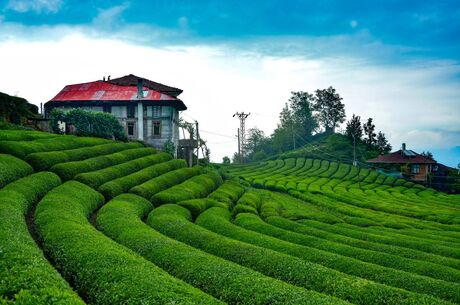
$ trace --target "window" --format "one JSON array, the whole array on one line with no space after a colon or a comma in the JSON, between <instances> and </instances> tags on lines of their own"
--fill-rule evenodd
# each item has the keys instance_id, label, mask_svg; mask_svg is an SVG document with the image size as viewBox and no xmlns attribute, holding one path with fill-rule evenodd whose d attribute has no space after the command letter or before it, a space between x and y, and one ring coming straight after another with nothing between
<instances>
[{"instance_id":1,"label":"window","mask_svg":"<svg viewBox=\"0 0 460 305\"><path fill-rule=\"evenodd\" d=\"M104 105L103 108L103 112L106 113L111 113L111 106L107 105Z\"/></svg>"},{"instance_id":2,"label":"window","mask_svg":"<svg viewBox=\"0 0 460 305\"><path fill-rule=\"evenodd\" d=\"M153 118L160 118L161 114L161 106L152 106L152 114Z\"/></svg>"},{"instance_id":3,"label":"window","mask_svg":"<svg viewBox=\"0 0 460 305\"><path fill-rule=\"evenodd\" d=\"M134 136L134 129L135 123L133 122L128 122L127 125L127 130L128 136Z\"/></svg>"},{"instance_id":4,"label":"window","mask_svg":"<svg viewBox=\"0 0 460 305\"><path fill-rule=\"evenodd\" d=\"M418 164L413 164L411 168L411 172L412 174L416 174L420 173L420 165Z\"/></svg>"},{"instance_id":5,"label":"window","mask_svg":"<svg viewBox=\"0 0 460 305\"><path fill-rule=\"evenodd\" d=\"M155 137L161 137L161 121L153 121L152 135Z\"/></svg>"},{"instance_id":6,"label":"window","mask_svg":"<svg viewBox=\"0 0 460 305\"><path fill-rule=\"evenodd\" d=\"M127 117L130 118L134 118L135 116L135 106L127 106Z\"/></svg>"}]
</instances>

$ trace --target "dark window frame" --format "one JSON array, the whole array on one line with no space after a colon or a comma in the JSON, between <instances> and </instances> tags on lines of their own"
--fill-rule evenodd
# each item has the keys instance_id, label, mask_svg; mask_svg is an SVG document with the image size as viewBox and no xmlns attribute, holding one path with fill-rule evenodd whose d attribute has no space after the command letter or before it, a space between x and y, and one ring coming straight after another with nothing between
<instances>
[{"instance_id":1,"label":"dark window frame","mask_svg":"<svg viewBox=\"0 0 460 305\"><path fill-rule=\"evenodd\" d=\"M160 125L162 125L161 121L157 120L153 120L155 121L152 121L152 137L159 138L161 138L162 126ZM156 130L158 131L156 134Z\"/></svg>"},{"instance_id":2,"label":"dark window frame","mask_svg":"<svg viewBox=\"0 0 460 305\"><path fill-rule=\"evenodd\" d=\"M130 105L128 106L127 107L127 118L135 118L135 116L136 106Z\"/></svg>"},{"instance_id":3,"label":"dark window frame","mask_svg":"<svg viewBox=\"0 0 460 305\"><path fill-rule=\"evenodd\" d=\"M135 135L135 124L136 126L135 122L127 122L126 129L127 127L127 135L130 137L134 137ZM132 134L130 134L130 127L132 127Z\"/></svg>"}]
</instances>

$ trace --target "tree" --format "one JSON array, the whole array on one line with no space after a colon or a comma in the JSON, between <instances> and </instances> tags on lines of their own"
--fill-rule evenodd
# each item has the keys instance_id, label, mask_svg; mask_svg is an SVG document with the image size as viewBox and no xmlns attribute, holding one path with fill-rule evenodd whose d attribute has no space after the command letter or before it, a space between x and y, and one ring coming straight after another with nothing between
<instances>
[{"instance_id":1,"label":"tree","mask_svg":"<svg viewBox=\"0 0 460 305\"><path fill-rule=\"evenodd\" d=\"M362 138L363 134L363 130L361 125L360 116L355 116L355 114L353 114L351 119L347 122L346 127L346 133L347 137L354 139L359 140Z\"/></svg>"},{"instance_id":2,"label":"tree","mask_svg":"<svg viewBox=\"0 0 460 305\"><path fill-rule=\"evenodd\" d=\"M375 146L377 150L380 154L387 154L391 152L392 147L388 142L386 138L384 133L380 132L379 131L376 140Z\"/></svg>"},{"instance_id":3,"label":"tree","mask_svg":"<svg viewBox=\"0 0 460 305\"><path fill-rule=\"evenodd\" d=\"M342 102L342 97L338 94L334 88L330 86L329 88L315 91L315 102L313 105L313 110L317 112L317 117L320 124L322 124L325 129L326 134L331 134L335 132L335 128L345 121L345 106Z\"/></svg>"},{"instance_id":4,"label":"tree","mask_svg":"<svg viewBox=\"0 0 460 305\"><path fill-rule=\"evenodd\" d=\"M289 100L292 121L295 134L301 137L310 137L315 130L318 126L317 122L314 117L312 113L313 109L314 96L306 92L301 91L297 92L291 92L291 96Z\"/></svg>"},{"instance_id":5,"label":"tree","mask_svg":"<svg viewBox=\"0 0 460 305\"><path fill-rule=\"evenodd\" d=\"M372 118L368 118L367 122L363 125L364 132L366 136L365 141L365 143L369 146L367 147L372 147L376 142L375 125L373 124L373 120Z\"/></svg>"},{"instance_id":6,"label":"tree","mask_svg":"<svg viewBox=\"0 0 460 305\"><path fill-rule=\"evenodd\" d=\"M250 128L247 133L245 148L247 155L249 155L256 152L260 150L260 147L262 143L265 138L265 136L264 132L256 127L252 128Z\"/></svg>"},{"instance_id":7,"label":"tree","mask_svg":"<svg viewBox=\"0 0 460 305\"><path fill-rule=\"evenodd\" d=\"M224 156L222 161L222 165L223 164L227 165L231 163L231 161L229 157L228 156Z\"/></svg>"}]
</instances>

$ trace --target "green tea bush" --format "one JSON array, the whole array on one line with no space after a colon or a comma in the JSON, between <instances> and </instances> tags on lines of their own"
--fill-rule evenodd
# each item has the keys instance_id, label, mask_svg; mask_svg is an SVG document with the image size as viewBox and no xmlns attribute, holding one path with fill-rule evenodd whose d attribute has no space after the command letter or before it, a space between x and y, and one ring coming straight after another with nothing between
<instances>
[{"instance_id":1,"label":"green tea bush","mask_svg":"<svg viewBox=\"0 0 460 305\"><path fill-rule=\"evenodd\" d=\"M99 192L103 194L107 201L120 194L128 192L132 188L154 178L171 171L178 169L183 168L187 166L185 160L181 159L175 159L162 163L153 165L145 168L139 171L133 173L113 180L105 183L101 185L98 189Z\"/></svg>"},{"instance_id":2,"label":"green tea bush","mask_svg":"<svg viewBox=\"0 0 460 305\"><path fill-rule=\"evenodd\" d=\"M154 205L158 205L168 203L174 203L186 200L206 197L208 195L216 189L222 184L222 177L216 171L212 171L201 175L195 176L181 183L159 192L153 195L150 200Z\"/></svg>"},{"instance_id":3,"label":"green tea bush","mask_svg":"<svg viewBox=\"0 0 460 305\"><path fill-rule=\"evenodd\" d=\"M6 154L0 154L0 189L9 183L20 178L28 175L33 173L33 168L28 164L22 160L10 155Z\"/></svg>"},{"instance_id":4,"label":"green tea bush","mask_svg":"<svg viewBox=\"0 0 460 305\"><path fill-rule=\"evenodd\" d=\"M203 168L199 166L197 166L190 168L182 168L168 172L157 177L151 179L145 182L130 189L129 192L136 194L147 199L149 199L155 194L182 182L192 177L200 174L203 172Z\"/></svg>"},{"instance_id":5,"label":"green tea bush","mask_svg":"<svg viewBox=\"0 0 460 305\"><path fill-rule=\"evenodd\" d=\"M157 208L150 214L147 222L157 230L166 235L212 254L242 265L267 275L304 288L335 296L355 304L446 304L448 303L434 297L405 291L344 274L319 265L307 262L298 258L240 241L209 231L221 226L227 228L231 214L227 210L220 208L211 208L202 213L195 222L204 227L200 228L191 223L187 225L175 222L171 219L163 216L170 213L170 205Z\"/></svg>"},{"instance_id":6,"label":"green tea bush","mask_svg":"<svg viewBox=\"0 0 460 305\"><path fill-rule=\"evenodd\" d=\"M207 197L224 203L225 203L229 206L234 204L241 197L245 191L245 187L236 180L227 180L213 192Z\"/></svg>"},{"instance_id":7,"label":"green tea bush","mask_svg":"<svg viewBox=\"0 0 460 305\"><path fill-rule=\"evenodd\" d=\"M52 166L50 170L56 173L64 180L69 180L74 178L78 174L97 170L118 164L132 160L138 158L152 154L156 153L155 149L151 148L131 148L133 149L128 149L118 152L112 154L99 156L84 160L80 161L74 161L56 164L57 165Z\"/></svg>"},{"instance_id":8,"label":"green tea bush","mask_svg":"<svg viewBox=\"0 0 460 305\"><path fill-rule=\"evenodd\" d=\"M29 154L37 152L64 150L97 145L110 142L107 140L98 138L67 136L61 136L57 138L47 138L30 141L0 141L0 152L11 154L22 159L24 159Z\"/></svg>"},{"instance_id":9,"label":"green tea bush","mask_svg":"<svg viewBox=\"0 0 460 305\"><path fill-rule=\"evenodd\" d=\"M55 300L56 304L84 304L83 302L67 283L46 259L29 232L26 220L26 215L36 202L49 191L61 183L59 177L53 173L47 172L40 172L20 179L8 185L0 191L0 272L1 276L0 285L0 298L19 304L45 304L47 300Z\"/></svg>"},{"instance_id":10,"label":"green tea bush","mask_svg":"<svg viewBox=\"0 0 460 305\"><path fill-rule=\"evenodd\" d=\"M104 200L102 195L85 185L75 181L69 181L54 189L43 198L36 209L36 224L39 234L43 240L44 249L64 277L72 281L75 289L91 304L220 304L219 302L196 289L174 278L150 262L115 242L94 228L87 220L88 216L103 204Z\"/></svg>"},{"instance_id":11,"label":"green tea bush","mask_svg":"<svg viewBox=\"0 0 460 305\"><path fill-rule=\"evenodd\" d=\"M142 147L142 144L136 142L128 143L111 143L73 149L47 152L32 153L26 156L25 160L34 167L35 170L40 171L48 170L55 164L73 161L79 161L97 156L109 154L131 148ZM55 140L59 142L59 139Z\"/></svg>"},{"instance_id":12,"label":"green tea bush","mask_svg":"<svg viewBox=\"0 0 460 305\"><path fill-rule=\"evenodd\" d=\"M103 184L117 178L125 176L132 173L140 170L146 167L150 166L170 160L172 157L167 153L162 153L158 154L154 154L139 158L119 164L94 171L90 172L83 173L76 175L74 179L88 185L93 188L96 189Z\"/></svg>"},{"instance_id":13,"label":"green tea bush","mask_svg":"<svg viewBox=\"0 0 460 305\"><path fill-rule=\"evenodd\" d=\"M29 141L39 139L58 137L58 135L45 132L36 131L28 130L0 130L0 141Z\"/></svg>"},{"instance_id":14,"label":"green tea bush","mask_svg":"<svg viewBox=\"0 0 460 305\"><path fill-rule=\"evenodd\" d=\"M177 202L177 205L181 206L189 210L194 220L199 214L212 207L215 207L228 208L228 207L225 203L217 201L213 199L205 198L201 198L197 199L193 199Z\"/></svg>"},{"instance_id":15,"label":"green tea bush","mask_svg":"<svg viewBox=\"0 0 460 305\"><path fill-rule=\"evenodd\" d=\"M169 238L146 225L142 220L152 208L151 203L140 197L130 194L122 194L109 202L98 212L97 223L98 227L107 235L119 243L135 251L172 275L189 283L209 294L229 304L251 304L255 305L274 304L286 304L290 305L303 304L346 304L341 300L287 284L263 275L252 270L199 250L193 247ZM191 214L187 210L176 205L166 205L171 213L163 213L162 221L170 228L174 226L190 226ZM198 202L196 199L188 202Z\"/></svg>"}]
</instances>

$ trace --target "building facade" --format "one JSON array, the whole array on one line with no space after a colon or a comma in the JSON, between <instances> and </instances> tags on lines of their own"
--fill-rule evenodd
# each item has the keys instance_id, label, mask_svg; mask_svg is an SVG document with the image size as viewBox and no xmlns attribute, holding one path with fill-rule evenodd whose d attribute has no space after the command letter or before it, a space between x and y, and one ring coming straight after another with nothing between
<instances>
[{"instance_id":1,"label":"building facade","mask_svg":"<svg viewBox=\"0 0 460 305\"><path fill-rule=\"evenodd\" d=\"M402 175L410 180L417 182L427 182L428 176L433 171L433 167L437 164L436 161L426 157L411 150L406 149L406 145L404 142L401 149L395 152L385 155L381 155L376 158L368 160L367 162L376 167L384 168L391 171L400 172Z\"/></svg>"},{"instance_id":2,"label":"building facade","mask_svg":"<svg viewBox=\"0 0 460 305\"><path fill-rule=\"evenodd\" d=\"M117 118L125 129L128 139L142 141L154 147L161 148L170 139L178 148L179 138L179 112L187 109L185 105L178 97L183 91L179 89L158 83L131 74L119 78L65 86L55 97L45 104L45 115L49 115L51 109L58 108L64 111L79 108L90 111L111 113Z\"/></svg>"}]
</instances>

